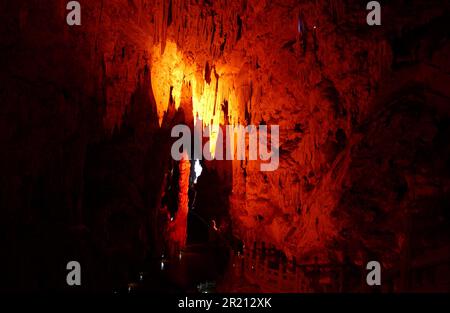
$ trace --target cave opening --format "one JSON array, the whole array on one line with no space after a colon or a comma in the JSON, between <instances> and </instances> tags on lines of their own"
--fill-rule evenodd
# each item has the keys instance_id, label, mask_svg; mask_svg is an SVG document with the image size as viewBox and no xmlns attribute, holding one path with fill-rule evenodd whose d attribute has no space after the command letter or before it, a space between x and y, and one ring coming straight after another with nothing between
<instances>
[{"instance_id":1,"label":"cave opening","mask_svg":"<svg viewBox=\"0 0 450 313\"><path fill-rule=\"evenodd\" d=\"M196 159L175 161L170 159L167 165L162 191L159 218L159 233L153 241L157 244L161 242L159 253L143 267L150 273L146 279L146 288L160 288L156 285L162 280L170 285L170 288L180 288L184 290L195 290L199 284L214 284L221 279L226 271L229 261L231 232L228 200L231 180L223 177L231 177L231 161L208 161ZM222 162L227 163L228 169Z\"/></svg>"},{"instance_id":2,"label":"cave opening","mask_svg":"<svg viewBox=\"0 0 450 313\"><path fill-rule=\"evenodd\" d=\"M189 192L189 210L187 230L187 243L193 244L204 243L216 244L219 242L225 243L230 235L230 228L229 205L228 201L230 186L221 176L220 169L225 170L226 167L220 163L228 161L211 161L207 162L198 160L195 160L191 186Z\"/></svg>"}]
</instances>

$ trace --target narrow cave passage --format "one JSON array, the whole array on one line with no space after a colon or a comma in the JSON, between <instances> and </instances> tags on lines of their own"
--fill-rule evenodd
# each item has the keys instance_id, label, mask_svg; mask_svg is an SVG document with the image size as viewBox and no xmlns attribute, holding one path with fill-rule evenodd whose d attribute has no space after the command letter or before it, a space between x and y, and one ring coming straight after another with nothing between
<instances>
[{"instance_id":1,"label":"narrow cave passage","mask_svg":"<svg viewBox=\"0 0 450 313\"><path fill-rule=\"evenodd\" d=\"M226 175L224 178L219 171L231 171L231 162L226 163L197 161L200 165L202 169L201 175L197 177L190 190L190 206L188 222L188 235L187 239L189 243L202 243L213 242L217 240L225 241L231 234L231 227L229 211L229 202L230 182L226 182ZM221 236L220 240L217 236Z\"/></svg>"},{"instance_id":2,"label":"narrow cave passage","mask_svg":"<svg viewBox=\"0 0 450 313\"><path fill-rule=\"evenodd\" d=\"M175 109L172 86L170 87L168 108L162 120L161 128L153 135L158 152L149 155L150 159L146 162L150 171L146 193L152 196L148 205L152 207L149 218L156 230L148 242L146 261L142 264L139 276L135 272L130 279L137 276L142 277L140 285L141 290L161 290L161 289L198 291L198 284L214 284L222 278L227 268L229 257L233 252L229 199L232 181L232 161L195 159L193 150L190 151L191 155L188 159L175 160L170 149L176 138L171 137L170 130L176 125L185 125L193 131L192 100L189 88L182 88L180 106ZM156 171L160 176L152 175ZM207 141L206 137L201 141Z\"/></svg>"},{"instance_id":3,"label":"narrow cave passage","mask_svg":"<svg viewBox=\"0 0 450 313\"><path fill-rule=\"evenodd\" d=\"M195 167L196 161L191 161L191 171L189 191L189 209L186 228L186 245L179 251L178 259L174 260L174 266L168 270L173 270L175 274L169 276L184 288L200 291L199 286L207 285L210 291L225 275L230 256L233 252L230 239L232 235L229 214L228 197L229 187L223 177L221 171L231 171L220 163L214 162L197 161L202 168L201 176L196 176Z\"/></svg>"}]
</instances>

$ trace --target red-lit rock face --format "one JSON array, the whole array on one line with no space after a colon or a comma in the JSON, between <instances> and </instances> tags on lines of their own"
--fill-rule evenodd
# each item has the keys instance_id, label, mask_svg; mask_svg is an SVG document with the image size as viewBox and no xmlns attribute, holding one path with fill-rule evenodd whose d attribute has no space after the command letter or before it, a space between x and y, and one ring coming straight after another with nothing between
<instances>
[{"instance_id":1,"label":"red-lit rock face","mask_svg":"<svg viewBox=\"0 0 450 313\"><path fill-rule=\"evenodd\" d=\"M224 182L225 187L208 189L227 193L226 203L233 233L250 246L256 241L271 245L302 262L352 262L359 265L373 257L381 259L385 267L397 267L404 254L419 255L422 249L432 249L448 239L448 156L449 45L442 16L443 8L435 8L423 0L411 5L412 17L398 9L404 1L383 5L383 27L367 27L365 5L355 1L275 1L265 0L233 1L88 1L82 4L82 27L68 28L64 23L65 7L59 4L43 7L41 1L1 4L12 13L5 17L6 28L0 33L6 54L14 62L1 61L8 88L1 90L6 97L0 135L11 153L3 157L1 169L5 176L3 206L14 221L46 225L46 219L91 228L95 243L91 250L100 249L107 257L128 254L127 262L135 263L143 259L145 245L160 238L158 221L170 149L170 128L176 121L191 125L197 115L205 124L280 125L280 165L275 172L262 172L257 161L212 162L209 166L217 177L208 181ZM186 234L188 164L180 163L178 216L174 224L165 228L171 241L183 246ZM128 226L123 228L110 221L120 220ZM9 235L16 232L5 222ZM434 228L436 234L420 237ZM75 238L82 237L74 226ZM33 248L31 239L25 246Z\"/></svg>"},{"instance_id":2,"label":"red-lit rock face","mask_svg":"<svg viewBox=\"0 0 450 313\"><path fill-rule=\"evenodd\" d=\"M299 5L287 1L280 5L262 1L234 2L225 9L218 4L196 5L173 1L169 7L162 5L155 7L155 24L154 43L157 48L152 55L156 81L153 85L156 101L167 104L169 85L179 89L182 80L189 82L192 86L194 115L200 115L205 123L224 123L224 114L230 117L229 123L256 124L279 124L281 128L281 160L279 170L270 173L261 172L257 163L233 161L233 178L230 211L235 232L250 245L254 240L263 241L303 260L318 257L321 261L338 260L343 261L344 254L349 253L356 259L365 258L367 254L381 252L386 248L394 254L401 248L402 236L401 231L384 234L356 247L343 247L348 229L354 223L365 225L359 219L373 221L373 211L354 213L342 203L358 201L347 195L349 180L353 180L353 149L368 139L357 129L362 123L371 128L380 123L369 116L383 109L378 103L371 104L381 86L386 89L389 84L382 80L390 75L393 62L392 47L385 33L374 30L362 34L357 31L364 21L361 6L335 3L329 8L325 2ZM403 173L384 173L399 181L390 187L394 190L405 188ZM384 162L392 162L387 151L373 151L373 158L382 158ZM177 56L167 58L175 62L162 67L158 58L173 54ZM387 144L391 139L390 130L379 139ZM371 176L372 165L366 165L363 176ZM363 227L357 234L371 236L371 232ZM228 112L221 112L221 104L228 100ZM375 178L375 185L383 185L383 177ZM392 214L391 224L400 223ZM164 76L174 77L169 81L164 81ZM380 191L381 199L388 190ZM373 244L387 239L388 243ZM344 24L347 28L345 32L340 29ZM298 23L303 26L299 33Z\"/></svg>"},{"instance_id":3,"label":"red-lit rock face","mask_svg":"<svg viewBox=\"0 0 450 313\"><path fill-rule=\"evenodd\" d=\"M278 124L281 128L281 161L279 169L272 173L260 172L258 164L251 162L234 162L230 212L232 216L236 232L250 243L258 238L283 250L289 254L303 258L311 254L329 260L327 247L339 237L340 225L330 217L339 200L342 182L349 160L348 136L352 131L352 124L364 119L367 112L371 91L377 86L380 75L388 70L391 63L391 52L386 40L378 34L373 38L362 38L350 31L339 36L336 23L328 14L335 14L338 21L346 16L342 5L326 10L325 4L298 4L285 2L282 6L261 2L232 3L225 11L219 4L201 6L173 0L168 8L163 4L154 7L155 32L151 34L155 47L151 52L152 86L161 120L167 104L171 85L175 101L179 101L182 81L188 82L192 88L194 116L199 115L205 123L224 124L224 116L228 115L230 123L253 124ZM362 22L350 14L348 24L355 26ZM228 102L228 112L222 112L221 106L224 101ZM304 28L299 32L298 23ZM333 171L337 163L339 168Z\"/></svg>"},{"instance_id":4,"label":"red-lit rock face","mask_svg":"<svg viewBox=\"0 0 450 313\"><path fill-rule=\"evenodd\" d=\"M172 216L167 218L166 228L168 245L168 250L166 255L177 256L179 251L183 249L186 245L187 229L188 205L189 200L188 197L190 168L190 163L188 160L184 160L179 163L178 197L177 203L178 207L176 213Z\"/></svg>"}]
</instances>

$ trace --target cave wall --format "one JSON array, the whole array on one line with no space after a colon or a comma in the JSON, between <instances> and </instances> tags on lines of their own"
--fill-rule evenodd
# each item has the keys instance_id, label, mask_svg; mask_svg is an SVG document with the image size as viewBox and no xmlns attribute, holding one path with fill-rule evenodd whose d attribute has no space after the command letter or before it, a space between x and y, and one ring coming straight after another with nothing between
<instances>
[{"instance_id":1,"label":"cave wall","mask_svg":"<svg viewBox=\"0 0 450 313\"><path fill-rule=\"evenodd\" d=\"M155 103L151 91L150 72L147 60L148 37L143 30L148 19L139 17L143 12L130 3L117 1L107 4L102 1L82 2L82 26L71 28L66 25L66 10L64 1L8 1L1 3L2 20L5 26L1 31L1 141L4 145L0 163L2 167L1 198L2 221L1 226L3 247L1 288L8 290L43 290L67 288L64 278L66 274L66 264L73 259L82 263L83 275L82 290L110 290L111 286L121 286L129 281L129 275L143 261L151 242L154 219L151 208L158 200L163 172L154 170L165 167L170 142L161 143L163 130L158 129Z\"/></svg>"},{"instance_id":2,"label":"cave wall","mask_svg":"<svg viewBox=\"0 0 450 313\"><path fill-rule=\"evenodd\" d=\"M416 155L433 149L433 142L444 135L448 117L446 88L448 63L443 56L448 53L448 32L443 24L449 9L444 4L440 8L423 1L409 2L400 1L383 5L383 28L366 28L364 5L356 1L318 1L309 3L260 1L229 2L225 11L220 3L206 2L202 5L172 0L169 13L163 14L168 7L159 7L163 20L159 26L161 50L166 49L165 41L176 45L188 62L194 63L201 79L212 65L220 72L219 84L229 91L216 94L219 100L234 98L227 113L231 120L243 124L280 124L280 168L274 172L262 173L257 162L233 162L233 182L230 211L235 232L250 245L255 240L264 241L305 262L318 259L322 262L351 260L359 265L371 257L382 257L385 267L398 266L407 235L404 220L410 218L409 208L417 201L413 192L417 184L410 179L418 174ZM439 190L432 197L447 198L447 179L438 179ZM429 154L430 159L423 161L430 169L432 158L447 159L447 151L440 150L441 155ZM445 200L434 217L435 223L446 217ZM385 122L385 117L393 115L402 121L393 124ZM436 206L431 200L420 211ZM409 144L396 144L403 135ZM363 145L369 145L367 155L360 150ZM429 116L414 120L410 115L423 115ZM430 176L448 172L441 168ZM371 133L378 128L385 128L383 133ZM409 162L409 166L397 166L398 162ZM429 181L419 188L432 188ZM447 238L448 232L442 231L442 238Z\"/></svg>"}]
</instances>

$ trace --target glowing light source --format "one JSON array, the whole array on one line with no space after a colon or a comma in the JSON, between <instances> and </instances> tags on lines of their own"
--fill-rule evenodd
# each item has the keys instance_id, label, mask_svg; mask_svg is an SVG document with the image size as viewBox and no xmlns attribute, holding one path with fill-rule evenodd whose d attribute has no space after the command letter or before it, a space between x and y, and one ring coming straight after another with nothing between
<instances>
[{"instance_id":1,"label":"glowing light source","mask_svg":"<svg viewBox=\"0 0 450 313\"><path fill-rule=\"evenodd\" d=\"M203 169L198 159L196 160L195 161L194 168L195 174L195 178L194 183L198 183L197 182L198 177L201 175Z\"/></svg>"},{"instance_id":2,"label":"glowing light source","mask_svg":"<svg viewBox=\"0 0 450 313\"><path fill-rule=\"evenodd\" d=\"M212 226L215 231L218 231L218 228L217 228L215 220L212 220Z\"/></svg>"}]
</instances>

